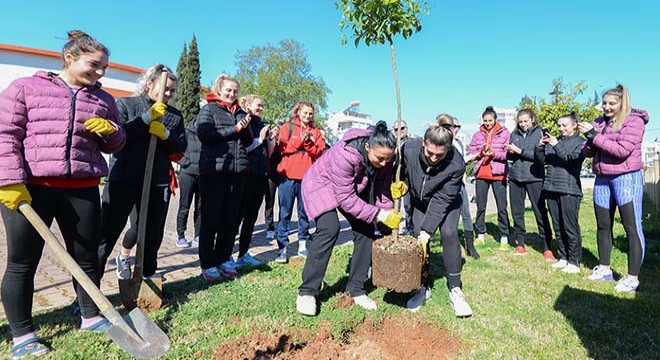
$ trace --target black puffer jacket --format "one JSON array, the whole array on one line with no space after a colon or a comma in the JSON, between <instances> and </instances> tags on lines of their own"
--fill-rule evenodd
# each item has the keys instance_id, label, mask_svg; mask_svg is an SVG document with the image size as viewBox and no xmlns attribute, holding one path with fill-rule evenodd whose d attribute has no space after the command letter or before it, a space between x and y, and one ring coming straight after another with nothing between
<instances>
[{"instance_id":1,"label":"black puffer jacket","mask_svg":"<svg viewBox=\"0 0 660 360\"><path fill-rule=\"evenodd\" d=\"M540 127L536 126L528 130L526 134L517 128L511 133L509 143L515 145L521 149L521 154L515 154L507 153L507 159L511 162L509 168L508 178L513 181L520 182L538 182L543 180L544 176L544 166L542 161L535 160L535 149L541 139L542 131Z\"/></svg>"},{"instance_id":2,"label":"black puffer jacket","mask_svg":"<svg viewBox=\"0 0 660 360\"><path fill-rule=\"evenodd\" d=\"M543 184L543 190L563 194L582 196L580 176L582 166L585 156L581 153L585 140L577 134L569 137L562 137L558 138L558 142L554 147L550 145L540 146L536 146L536 156L540 161L544 161L547 166L545 178Z\"/></svg>"},{"instance_id":3,"label":"black puffer jacket","mask_svg":"<svg viewBox=\"0 0 660 360\"><path fill-rule=\"evenodd\" d=\"M257 175L267 175L267 168L266 163L268 159L267 151L268 145L268 136L264 141L264 142L248 153L249 165L250 174ZM261 131L266 125L261 118L255 115L252 115L252 119L250 123L250 128L255 139L259 137Z\"/></svg>"},{"instance_id":4,"label":"black puffer jacket","mask_svg":"<svg viewBox=\"0 0 660 360\"><path fill-rule=\"evenodd\" d=\"M249 128L245 129L239 133L234 126L247 115L238 105L233 113L215 101L211 101L200 110L197 119L197 131L201 144L200 158L199 162L200 174L219 172L229 174L247 173L249 164L246 148L251 144L254 138Z\"/></svg>"},{"instance_id":5,"label":"black puffer jacket","mask_svg":"<svg viewBox=\"0 0 660 360\"><path fill-rule=\"evenodd\" d=\"M142 184L144 180L144 174L150 139L149 126L144 122L142 117L155 102L146 96L138 96L118 99L117 103L119 111L119 121L126 134L126 145L119 153L115 153L111 161L111 168L108 180L136 184ZM165 140L158 139L156 148L152 178L152 184L169 184L170 180L169 173L170 160L168 155L183 153L186 149L185 129L182 115L180 111L172 106L168 106L167 111L160 120L170 132L169 137Z\"/></svg>"},{"instance_id":6,"label":"black puffer jacket","mask_svg":"<svg viewBox=\"0 0 660 360\"><path fill-rule=\"evenodd\" d=\"M201 143L197 135L197 120L195 119L185 128L187 147L184 156L179 162L180 166L181 166L180 171L187 174L199 176L200 170L199 163L201 147Z\"/></svg>"},{"instance_id":7,"label":"black puffer jacket","mask_svg":"<svg viewBox=\"0 0 660 360\"><path fill-rule=\"evenodd\" d=\"M449 211L460 206L462 202L461 193L462 180L465 172L465 162L462 156L451 145L444 159L434 166L429 165L423 153L422 138L414 138L407 141L402 147L402 154L403 178L407 182L412 206L425 213L420 229L430 234L434 233Z\"/></svg>"}]
</instances>

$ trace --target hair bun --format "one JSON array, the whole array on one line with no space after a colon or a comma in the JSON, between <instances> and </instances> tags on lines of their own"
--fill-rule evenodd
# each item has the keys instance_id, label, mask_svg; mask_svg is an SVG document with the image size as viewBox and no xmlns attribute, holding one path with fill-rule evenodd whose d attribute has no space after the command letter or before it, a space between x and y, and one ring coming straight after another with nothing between
<instances>
[{"instance_id":1,"label":"hair bun","mask_svg":"<svg viewBox=\"0 0 660 360\"><path fill-rule=\"evenodd\" d=\"M494 107L492 106L487 106L485 110L486 111L494 111Z\"/></svg>"},{"instance_id":2,"label":"hair bun","mask_svg":"<svg viewBox=\"0 0 660 360\"><path fill-rule=\"evenodd\" d=\"M72 30L68 32L67 33L69 42L70 41L82 37L90 37L88 34L82 31L78 30Z\"/></svg>"},{"instance_id":3,"label":"hair bun","mask_svg":"<svg viewBox=\"0 0 660 360\"><path fill-rule=\"evenodd\" d=\"M382 120L379 120L375 125L375 131L378 132L388 132L388 127L386 122Z\"/></svg>"}]
</instances>

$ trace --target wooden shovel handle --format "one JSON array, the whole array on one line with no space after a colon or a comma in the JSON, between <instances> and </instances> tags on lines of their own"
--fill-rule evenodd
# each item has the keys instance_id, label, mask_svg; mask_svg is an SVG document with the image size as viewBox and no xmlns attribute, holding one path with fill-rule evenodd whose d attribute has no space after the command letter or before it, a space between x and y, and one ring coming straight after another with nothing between
<instances>
[{"instance_id":1,"label":"wooden shovel handle","mask_svg":"<svg viewBox=\"0 0 660 360\"><path fill-rule=\"evenodd\" d=\"M51 248L57 257L64 265L92 299L99 309L101 313L106 313L110 309L115 310L110 302L70 255L32 207L26 202L19 203L19 209L22 213Z\"/></svg>"},{"instance_id":2,"label":"wooden shovel handle","mask_svg":"<svg viewBox=\"0 0 660 360\"><path fill-rule=\"evenodd\" d=\"M144 254L148 210L151 184L157 139L155 135L151 135L149 145L145 167L144 179L141 197L140 208L138 222L138 232L136 250L136 262L133 274L133 279L140 281L143 274ZM169 74L166 70L160 73L159 82L159 92L157 102L163 102L165 90Z\"/></svg>"}]
</instances>

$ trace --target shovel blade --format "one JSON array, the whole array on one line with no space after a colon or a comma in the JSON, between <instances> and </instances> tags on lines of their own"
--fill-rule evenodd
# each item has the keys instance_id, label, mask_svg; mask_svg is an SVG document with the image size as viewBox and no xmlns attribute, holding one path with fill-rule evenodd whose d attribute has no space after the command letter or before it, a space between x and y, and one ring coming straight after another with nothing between
<instances>
[{"instance_id":1,"label":"shovel blade","mask_svg":"<svg viewBox=\"0 0 660 360\"><path fill-rule=\"evenodd\" d=\"M142 309L148 312L151 312L159 310L162 304L162 288L163 290L162 281L163 281L161 276L156 275L151 277L143 279L142 283L141 283L137 300L137 306Z\"/></svg>"},{"instance_id":2,"label":"shovel blade","mask_svg":"<svg viewBox=\"0 0 660 360\"><path fill-rule=\"evenodd\" d=\"M107 332L108 337L112 340L121 348L133 356L140 359L157 359L162 357L170 348L170 341L166 334L148 317L139 309L135 308L123 318L126 323L113 324Z\"/></svg>"},{"instance_id":3,"label":"shovel blade","mask_svg":"<svg viewBox=\"0 0 660 360\"><path fill-rule=\"evenodd\" d=\"M122 304L127 311L131 311L137 307L137 300L142 281L132 278L124 280L120 279L118 281L119 288L120 300Z\"/></svg>"}]
</instances>

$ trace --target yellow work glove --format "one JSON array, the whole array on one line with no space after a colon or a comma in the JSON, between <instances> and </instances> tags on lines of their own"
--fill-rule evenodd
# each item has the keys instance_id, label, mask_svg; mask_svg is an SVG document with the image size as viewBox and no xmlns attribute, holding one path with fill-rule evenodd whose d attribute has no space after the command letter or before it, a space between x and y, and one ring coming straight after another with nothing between
<instances>
[{"instance_id":1,"label":"yellow work glove","mask_svg":"<svg viewBox=\"0 0 660 360\"><path fill-rule=\"evenodd\" d=\"M398 229L402 216L400 213L394 210L380 210L377 216L377 220L392 229Z\"/></svg>"},{"instance_id":2,"label":"yellow work glove","mask_svg":"<svg viewBox=\"0 0 660 360\"><path fill-rule=\"evenodd\" d=\"M395 182L390 185L391 194L393 199L398 199L406 195L408 191L408 188L405 182L401 181L397 181L399 182Z\"/></svg>"},{"instance_id":3,"label":"yellow work glove","mask_svg":"<svg viewBox=\"0 0 660 360\"><path fill-rule=\"evenodd\" d=\"M150 108L147 112L148 117L147 121L152 122L157 120L164 116L166 112L167 106L165 103L159 102L155 102Z\"/></svg>"},{"instance_id":4,"label":"yellow work glove","mask_svg":"<svg viewBox=\"0 0 660 360\"><path fill-rule=\"evenodd\" d=\"M422 248L423 254L423 260L425 260L428 255L427 251L428 245L429 240L431 236L426 232L422 230L417 238L417 242L420 246Z\"/></svg>"},{"instance_id":5,"label":"yellow work glove","mask_svg":"<svg viewBox=\"0 0 660 360\"><path fill-rule=\"evenodd\" d=\"M32 200L31 196L25 185L21 183L19 184L15 184L7 185L0 187L0 202L4 205L11 210L16 210L21 202L26 201L29 205Z\"/></svg>"},{"instance_id":6,"label":"yellow work glove","mask_svg":"<svg viewBox=\"0 0 660 360\"><path fill-rule=\"evenodd\" d=\"M169 135L169 131L166 129L164 124L160 122L156 121L154 121L149 124L149 133L163 140L167 139Z\"/></svg>"},{"instance_id":7,"label":"yellow work glove","mask_svg":"<svg viewBox=\"0 0 660 360\"><path fill-rule=\"evenodd\" d=\"M116 130L113 126L108 120L101 118L92 118L85 121L84 123L86 130L96 133L100 135L110 135L115 134Z\"/></svg>"}]
</instances>

